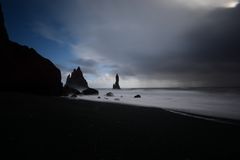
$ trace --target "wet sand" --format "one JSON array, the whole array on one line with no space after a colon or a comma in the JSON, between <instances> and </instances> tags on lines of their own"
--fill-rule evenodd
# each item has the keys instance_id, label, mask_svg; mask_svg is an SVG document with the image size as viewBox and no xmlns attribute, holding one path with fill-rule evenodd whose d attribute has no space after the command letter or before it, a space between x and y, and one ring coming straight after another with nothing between
<instances>
[{"instance_id":1,"label":"wet sand","mask_svg":"<svg viewBox=\"0 0 240 160\"><path fill-rule=\"evenodd\" d=\"M28 159L88 159L111 160L142 159L240 159L240 129L239 125L226 124L185 116L173 113L157 108L141 107L126 105L86 101L80 100L70 100L65 98L55 97L46 97L15 93L0 92L1 139L2 155L7 155L9 159L23 158Z\"/></svg>"}]
</instances>

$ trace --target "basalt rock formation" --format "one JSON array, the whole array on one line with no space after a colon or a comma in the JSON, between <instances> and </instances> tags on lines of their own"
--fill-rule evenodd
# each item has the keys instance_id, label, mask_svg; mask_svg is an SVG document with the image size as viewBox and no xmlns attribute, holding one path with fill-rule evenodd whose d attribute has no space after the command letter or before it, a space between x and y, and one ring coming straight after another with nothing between
<instances>
[{"instance_id":1,"label":"basalt rock formation","mask_svg":"<svg viewBox=\"0 0 240 160\"><path fill-rule=\"evenodd\" d=\"M77 95L75 96L80 95L82 94L82 93L76 89L70 87L66 85L63 87L62 94L62 96Z\"/></svg>"},{"instance_id":2,"label":"basalt rock formation","mask_svg":"<svg viewBox=\"0 0 240 160\"><path fill-rule=\"evenodd\" d=\"M119 77L117 73L116 76L116 80L114 84L113 85L113 89L120 89L119 81Z\"/></svg>"},{"instance_id":3,"label":"basalt rock formation","mask_svg":"<svg viewBox=\"0 0 240 160\"><path fill-rule=\"evenodd\" d=\"M61 75L60 70L49 60L43 57L39 54L33 49L16 43L9 40L4 23L3 13L0 5L0 66L0 71L1 75L0 82L0 91L13 91L31 93L45 95L60 95L62 90Z\"/></svg>"},{"instance_id":4,"label":"basalt rock formation","mask_svg":"<svg viewBox=\"0 0 240 160\"><path fill-rule=\"evenodd\" d=\"M66 82L66 85L72 88L86 88L84 89L88 88L88 84L84 77L82 72L79 66L76 70L75 68L72 73L68 75Z\"/></svg>"},{"instance_id":5,"label":"basalt rock formation","mask_svg":"<svg viewBox=\"0 0 240 160\"><path fill-rule=\"evenodd\" d=\"M96 89L90 88L88 88L82 91L83 95L98 95L99 93Z\"/></svg>"}]
</instances>

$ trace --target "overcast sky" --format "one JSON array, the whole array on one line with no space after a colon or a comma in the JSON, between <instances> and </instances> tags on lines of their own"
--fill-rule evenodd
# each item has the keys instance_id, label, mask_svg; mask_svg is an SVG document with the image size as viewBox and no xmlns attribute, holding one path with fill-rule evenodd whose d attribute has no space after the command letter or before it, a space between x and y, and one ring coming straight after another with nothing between
<instances>
[{"instance_id":1,"label":"overcast sky","mask_svg":"<svg viewBox=\"0 0 240 160\"><path fill-rule=\"evenodd\" d=\"M63 82L68 73L75 67L80 66L88 81L92 87L112 87L114 79L114 74L119 73L120 77L120 85L123 87L167 87L190 86L240 86L240 23L239 19L240 13L240 8L237 0L50 0L2 0L3 9L5 14L7 28L11 39L20 43L33 47L43 55L53 61L62 70Z\"/></svg>"}]
</instances>

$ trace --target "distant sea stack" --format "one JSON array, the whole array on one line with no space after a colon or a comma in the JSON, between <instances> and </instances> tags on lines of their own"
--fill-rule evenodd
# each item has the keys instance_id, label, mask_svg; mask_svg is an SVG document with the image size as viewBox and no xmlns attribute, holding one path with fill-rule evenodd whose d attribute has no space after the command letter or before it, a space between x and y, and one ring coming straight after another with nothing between
<instances>
[{"instance_id":1,"label":"distant sea stack","mask_svg":"<svg viewBox=\"0 0 240 160\"><path fill-rule=\"evenodd\" d=\"M76 70L75 68L72 73L68 75L66 82L66 86L68 86L72 88L88 88L88 84L86 80L83 75L82 71L81 70L79 66Z\"/></svg>"},{"instance_id":2,"label":"distant sea stack","mask_svg":"<svg viewBox=\"0 0 240 160\"><path fill-rule=\"evenodd\" d=\"M49 60L43 57L39 54L33 49L16 43L9 40L4 23L3 13L1 7L0 3L0 52L1 56L0 63L0 71L1 75L0 84L0 91L11 91L31 93L36 94L47 95L51 95L56 96L61 94L62 88L61 77L61 73L59 69Z\"/></svg>"},{"instance_id":3,"label":"distant sea stack","mask_svg":"<svg viewBox=\"0 0 240 160\"><path fill-rule=\"evenodd\" d=\"M119 75L117 73L115 79L116 79L115 83L113 85L113 89L121 89L119 83Z\"/></svg>"}]
</instances>

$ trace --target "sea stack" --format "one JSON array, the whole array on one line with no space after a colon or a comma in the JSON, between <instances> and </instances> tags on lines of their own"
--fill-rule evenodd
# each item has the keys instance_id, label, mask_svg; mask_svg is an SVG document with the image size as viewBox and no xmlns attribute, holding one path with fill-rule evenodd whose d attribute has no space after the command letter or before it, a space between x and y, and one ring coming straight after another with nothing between
<instances>
[{"instance_id":1,"label":"sea stack","mask_svg":"<svg viewBox=\"0 0 240 160\"><path fill-rule=\"evenodd\" d=\"M113 85L113 89L120 89L119 80L119 76L120 75L116 74L116 79L115 77L116 80L114 84Z\"/></svg>"},{"instance_id":2,"label":"sea stack","mask_svg":"<svg viewBox=\"0 0 240 160\"><path fill-rule=\"evenodd\" d=\"M6 91L21 92L37 94L46 95L51 95L56 96L61 94L62 88L61 77L61 73L59 69L49 60L43 57L32 48L18 44L9 40L4 23L4 18L3 14L0 3L0 51L1 55L0 64L0 72L2 76L0 80L1 87L0 88L1 91Z\"/></svg>"},{"instance_id":3,"label":"sea stack","mask_svg":"<svg viewBox=\"0 0 240 160\"><path fill-rule=\"evenodd\" d=\"M76 70L75 68L72 73L68 75L66 82L66 86L73 88L80 89L84 89L89 88L88 85L87 81L86 80L83 75L82 71L81 70L79 66Z\"/></svg>"}]
</instances>

